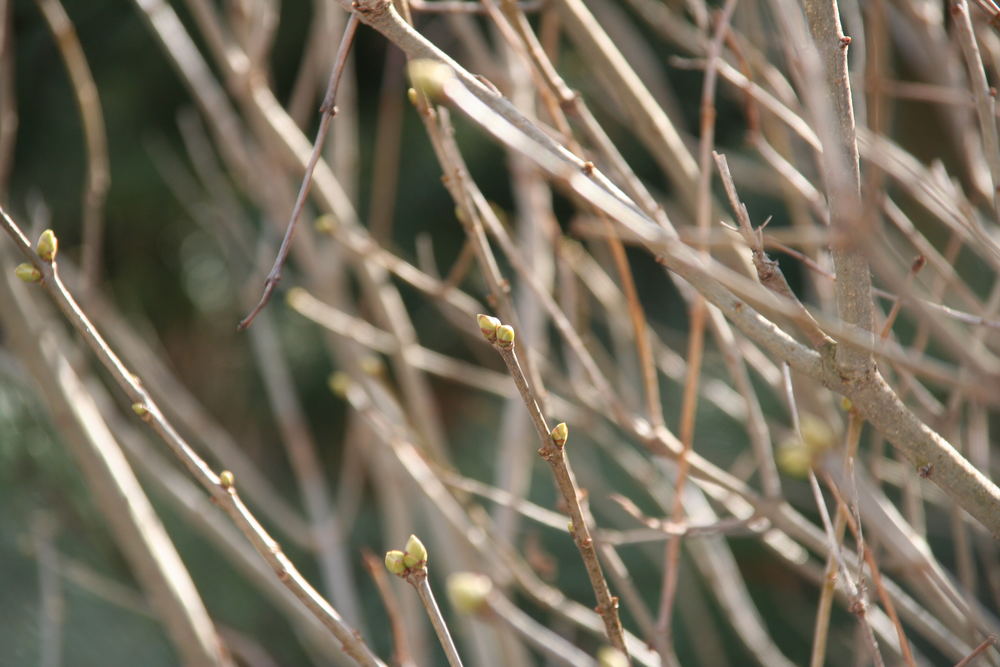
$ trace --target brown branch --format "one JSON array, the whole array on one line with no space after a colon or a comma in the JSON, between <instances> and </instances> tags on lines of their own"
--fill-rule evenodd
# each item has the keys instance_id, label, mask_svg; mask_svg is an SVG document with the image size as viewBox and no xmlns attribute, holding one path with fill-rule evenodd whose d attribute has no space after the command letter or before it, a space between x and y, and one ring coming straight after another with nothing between
<instances>
[{"instance_id":1,"label":"brown branch","mask_svg":"<svg viewBox=\"0 0 1000 667\"><path fill-rule=\"evenodd\" d=\"M246 317L239 322L237 329L242 331L249 327L257 315L268 303L281 278L284 264L287 258L298 221L303 211L312 183L312 175L322 155L322 148L333 118L337 114L336 101L337 91L358 24L357 14L352 14L345 28L330 77L324 99L320 109L322 115L310 157L306 165L301 185L283 238L274 263L265 281L263 292L257 304Z\"/></svg>"},{"instance_id":2,"label":"brown branch","mask_svg":"<svg viewBox=\"0 0 1000 667\"><path fill-rule=\"evenodd\" d=\"M613 646L627 655L623 631L618 612L618 598L612 596L597 556L594 542L590 531L594 521L589 511L581 501L581 492L577 485L565 451L568 430L565 424L560 424L550 431L520 365L515 349L514 330L491 317L479 315L479 323L485 337L494 345L504 362L526 406L541 443L538 453L550 466L558 489L572 520L571 534L583 561L598 603L595 609L604 622L606 635Z\"/></svg>"},{"instance_id":3,"label":"brown branch","mask_svg":"<svg viewBox=\"0 0 1000 667\"><path fill-rule=\"evenodd\" d=\"M40 254L50 259L40 258L15 222L4 209L0 207L0 224L24 256L41 275L41 281L53 300L115 380L131 402L135 413L165 442L184 465L224 510L282 582L342 643L345 653L362 665L374 666L382 664L353 629L345 623L336 610L303 577L279 545L268 533L244 504L236 489L232 473L216 474L177 431L144 387L139 377L131 372L109 346L63 284L58 272L53 238L53 252Z\"/></svg>"}]
</instances>

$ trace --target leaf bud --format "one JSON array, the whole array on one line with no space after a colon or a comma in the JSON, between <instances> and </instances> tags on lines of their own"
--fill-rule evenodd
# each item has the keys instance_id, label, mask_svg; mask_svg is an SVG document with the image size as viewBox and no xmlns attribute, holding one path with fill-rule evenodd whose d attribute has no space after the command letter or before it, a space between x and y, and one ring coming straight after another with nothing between
<instances>
[{"instance_id":1,"label":"leaf bud","mask_svg":"<svg viewBox=\"0 0 1000 667\"><path fill-rule=\"evenodd\" d=\"M615 648L610 646L605 646L598 650L597 657L598 667L627 667L629 664L629 660L622 652Z\"/></svg>"},{"instance_id":2,"label":"leaf bud","mask_svg":"<svg viewBox=\"0 0 1000 667\"><path fill-rule=\"evenodd\" d=\"M456 75L451 67L441 62L429 59L418 59L410 62L407 69L413 87L426 95L432 100L437 101L442 98L444 85Z\"/></svg>"},{"instance_id":3,"label":"leaf bud","mask_svg":"<svg viewBox=\"0 0 1000 667\"><path fill-rule=\"evenodd\" d=\"M345 398L353 382L350 376L346 373L342 371L337 371L328 377L328 386L331 392L336 396L340 398Z\"/></svg>"},{"instance_id":4,"label":"leaf bud","mask_svg":"<svg viewBox=\"0 0 1000 667\"><path fill-rule=\"evenodd\" d=\"M234 474L229 470L222 470L219 475L219 483L222 488L228 491L230 489L234 486L235 480Z\"/></svg>"},{"instance_id":5,"label":"leaf bud","mask_svg":"<svg viewBox=\"0 0 1000 667\"><path fill-rule=\"evenodd\" d=\"M553 442L557 447L563 447L568 439L568 427L565 422L561 422L552 429L550 434Z\"/></svg>"},{"instance_id":6,"label":"leaf bud","mask_svg":"<svg viewBox=\"0 0 1000 667\"><path fill-rule=\"evenodd\" d=\"M482 314L477 314L477 322L484 337L491 343L496 341L498 328L501 326L501 321L495 317Z\"/></svg>"},{"instance_id":7,"label":"leaf bud","mask_svg":"<svg viewBox=\"0 0 1000 667\"><path fill-rule=\"evenodd\" d=\"M408 540L404 548L405 552L403 563L407 569L421 569L425 567L427 562L428 556L427 550L421 541L415 535L411 535Z\"/></svg>"},{"instance_id":8,"label":"leaf bud","mask_svg":"<svg viewBox=\"0 0 1000 667\"><path fill-rule=\"evenodd\" d=\"M404 564L404 553L399 550L391 550L386 553L385 560L385 565L388 571L393 574L399 576L403 576L407 568Z\"/></svg>"},{"instance_id":9,"label":"leaf bud","mask_svg":"<svg viewBox=\"0 0 1000 667\"><path fill-rule=\"evenodd\" d=\"M15 269L15 275L21 280L27 283L36 283L40 281L42 277L41 272L36 267L29 263L20 263Z\"/></svg>"},{"instance_id":10,"label":"leaf bud","mask_svg":"<svg viewBox=\"0 0 1000 667\"><path fill-rule=\"evenodd\" d=\"M447 594L453 608L460 613L476 613L484 608L488 596L492 589L492 581L488 576L469 572L462 572L451 575L447 581Z\"/></svg>"},{"instance_id":11,"label":"leaf bud","mask_svg":"<svg viewBox=\"0 0 1000 667\"><path fill-rule=\"evenodd\" d=\"M36 246L36 251L39 257L46 262L53 262L58 252L58 239L52 229L46 229L40 236Z\"/></svg>"},{"instance_id":12,"label":"leaf bud","mask_svg":"<svg viewBox=\"0 0 1000 667\"><path fill-rule=\"evenodd\" d=\"M509 325L501 325L496 330L496 336L497 342L500 347L509 349L513 347L515 336L515 330Z\"/></svg>"}]
</instances>

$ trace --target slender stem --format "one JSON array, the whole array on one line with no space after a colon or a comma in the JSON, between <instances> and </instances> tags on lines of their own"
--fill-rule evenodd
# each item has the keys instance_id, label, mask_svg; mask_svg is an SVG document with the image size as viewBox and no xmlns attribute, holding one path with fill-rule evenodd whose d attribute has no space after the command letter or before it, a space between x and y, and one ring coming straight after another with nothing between
<instances>
[{"instance_id":1,"label":"slender stem","mask_svg":"<svg viewBox=\"0 0 1000 667\"><path fill-rule=\"evenodd\" d=\"M274 263L265 281L265 285L259 301L251 311L238 325L238 330L245 330L253 321L256 316L268 303L281 278L283 267L289 253L292 239L311 187L313 173L322 156L322 148L333 118L337 112L335 102L340 81L359 22L358 15L352 13L347 23L330 77L324 99L320 109L322 115L310 157L306 165L301 185L281 244Z\"/></svg>"},{"instance_id":2,"label":"slender stem","mask_svg":"<svg viewBox=\"0 0 1000 667\"><path fill-rule=\"evenodd\" d=\"M550 466L558 489L569 511L573 528L571 533L583 561L598 603L595 609L604 622L606 634L612 646L627 654L621 622L618 613L618 597L612 596L598 559L590 528L594 522L590 512L580 503L580 493L566 455L565 444L559 445L555 443L522 370L513 345L505 346L495 342L495 346L504 361L527 408L541 442L538 453Z\"/></svg>"},{"instance_id":3,"label":"slender stem","mask_svg":"<svg viewBox=\"0 0 1000 667\"><path fill-rule=\"evenodd\" d=\"M389 582L383 559L377 556L366 548L362 553L362 563L376 585L377 590L383 604L384 610L388 618L394 645L393 663L405 667L415 667L402 619L397 608L399 603Z\"/></svg>"},{"instance_id":4,"label":"slender stem","mask_svg":"<svg viewBox=\"0 0 1000 667\"><path fill-rule=\"evenodd\" d=\"M59 0L35 0L49 26L66 66L77 100L86 144L87 166L87 176L82 205L83 248L82 267L84 296L92 295L99 278L104 230L104 204L110 183L110 172L107 141L103 113L97 89L83 49L71 20Z\"/></svg>"},{"instance_id":5,"label":"slender stem","mask_svg":"<svg viewBox=\"0 0 1000 667\"><path fill-rule=\"evenodd\" d=\"M451 667L462 667L462 662L447 626L434 597L432 590L427 580L427 571L425 567L407 576L407 580L416 590L426 610Z\"/></svg>"}]
</instances>

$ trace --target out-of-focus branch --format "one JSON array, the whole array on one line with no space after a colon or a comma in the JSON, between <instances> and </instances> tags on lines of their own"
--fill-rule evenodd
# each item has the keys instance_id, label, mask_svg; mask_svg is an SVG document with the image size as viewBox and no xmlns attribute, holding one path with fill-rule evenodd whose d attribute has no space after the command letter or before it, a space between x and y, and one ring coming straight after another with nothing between
<instances>
[{"instance_id":1,"label":"out-of-focus branch","mask_svg":"<svg viewBox=\"0 0 1000 667\"><path fill-rule=\"evenodd\" d=\"M936 473L930 478L995 535L1000 536L1000 490L942 437L927 426L905 406L880 374L873 372L859 381L850 381L837 369L840 365L830 352L847 346L839 344L821 355L801 345L749 306L747 302L722 285L718 280L727 270L720 267L711 269L688 248L672 242L657 225L630 206L624 206L577 170L567 170L562 163L537 150L530 138L507 123L470 92L462 82L441 70L440 77L428 82L496 139L523 152L537 162L549 176L606 213L647 243L655 245L662 262L689 282L724 313L745 334L766 350L789 363L793 369L821 381L828 387L849 397L864 416L917 467L932 464ZM743 294L757 294L763 287L749 285ZM775 297L769 294L760 298L765 304Z\"/></svg>"},{"instance_id":2,"label":"out-of-focus branch","mask_svg":"<svg viewBox=\"0 0 1000 667\"><path fill-rule=\"evenodd\" d=\"M0 224L22 254L40 274L40 280L55 303L78 332L132 403L133 411L166 443L185 466L227 513L286 587L343 643L344 651L362 665L371 666L383 664L352 629L342 620L339 614L303 577L275 540L268 534L242 501L236 490L233 473L216 474L179 434L144 387L139 378L128 369L111 349L70 294L60 279L56 260L57 240L50 230L44 233L37 254L14 220L0 207Z\"/></svg>"},{"instance_id":3,"label":"out-of-focus branch","mask_svg":"<svg viewBox=\"0 0 1000 667\"><path fill-rule=\"evenodd\" d=\"M89 488L118 545L161 620L179 656L187 664L225 667L233 664L222 644L185 567L158 517L93 400L54 338L23 293L18 295L12 288L10 274L6 271L0 282L0 301L3 305L5 330L41 389L44 399L81 470ZM50 284L55 276L51 273L45 280Z\"/></svg>"},{"instance_id":4,"label":"out-of-focus branch","mask_svg":"<svg viewBox=\"0 0 1000 667\"><path fill-rule=\"evenodd\" d=\"M110 183L109 159L103 114L97 89L83 50L73 25L59 0L35 0L49 26L66 66L77 99L86 143L87 176L82 205L83 251L82 263L83 289L85 295L93 291L97 284L101 267L104 223L104 203Z\"/></svg>"}]
</instances>

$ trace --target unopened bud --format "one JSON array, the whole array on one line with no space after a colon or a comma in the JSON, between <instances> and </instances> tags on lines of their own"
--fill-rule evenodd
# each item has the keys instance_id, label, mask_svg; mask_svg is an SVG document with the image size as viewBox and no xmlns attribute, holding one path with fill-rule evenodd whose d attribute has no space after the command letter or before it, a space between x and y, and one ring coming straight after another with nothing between
<instances>
[{"instance_id":1,"label":"unopened bud","mask_svg":"<svg viewBox=\"0 0 1000 667\"><path fill-rule=\"evenodd\" d=\"M408 540L404 548L405 552L403 563L407 569L420 569L426 566L428 558L427 550L421 541L415 535L411 535Z\"/></svg>"},{"instance_id":2,"label":"unopened bud","mask_svg":"<svg viewBox=\"0 0 1000 667\"><path fill-rule=\"evenodd\" d=\"M386 553L385 560L385 566L389 572L398 576L403 576L407 568L404 564L404 552L397 550L391 550Z\"/></svg>"},{"instance_id":3,"label":"unopened bud","mask_svg":"<svg viewBox=\"0 0 1000 667\"><path fill-rule=\"evenodd\" d=\"M454 609L461 613L477 613L483 608L492 589L492 582L488 576L469 572L462 572L450 576L447 581L447 594Z\"/></svg>"},{"instance_id":4,"label":"unopened bud","mask_svg":"<svg viewBox=\"0 0 1000 667\"><path fill-rule=\"evenodd\" d=\"M512 348L514 343L515 335L514 329L509 325L501 325L496 330L496 335L498 346L505 348Z\"/></svg>"},{"instance_id":5,"label":"unopened bud","mask_svg":"<svg viewBox=\"0 0 1000 667\"><path fill-rule=\"evenodd\" d=\"M318 232L328 234L332 233L336 226L336 218L330 214L326 214L318 217L313 221L314 229Z\"/></svg>"},{"instance_id":6,"label":"unopened bud","mask_svg":"<svg viewBox=\"0 0 1000 667\"><path fill-rule=\"evenodd\" d=\"M484 337L491 343L496 341L498 328L501 326L501 321L495 317L482 314L477 314L477 322Z\"/></svg>"},{"instance_id":7,"label":"unopened bud","mask_svg":"<svg viewBox=\"0 0 1000 667\"><path fill-rule=\"evenodd\" d=\"M568 426L563 422L555 426L551 431L551 437L554 444L560 448L564 446L568 439Z\"/></svg>"},{"instance_id":8,"label":"unopened bud","mask_svg":"<svg viewBox=\"0 0 1000 667\"><path fill-rule=\"evenodd\" d=\"M29 263L23 263L15 267L15 276L26 283L35 283L40 281L42 276L41 272L36 267Z\"/></svg>"},{"instance_id":9,"label":"unopened bud","mask_svg":"<svg viewBox=\"0 0 1000 667\"><path fill-rule=\"evenodd\" d=\"M441 62L429 59L418 59L410 62L407 69L413 87L426 95L432 100L436 101L443 97L443 87L450 79L454 78L455 74L451 67Z\"/></svg>"},{"instance_id":10,"label":"unopened bud","mask_svg":"<svg viewBox=\"0 0 1000 667\"><path fill-rule=\"evenodd\" d=\"M234 474L228 470L222 470L219 475L219 483L222 488L228 490L234 486L235 480Z\"/></svg>"},{"instance_id":11,"label":"unopened bud","mask_svg":"<svg viewBox=\"0 0 1000 667\"><path fill-rule=\"evenodd\" d=\"M597 653L598 667L628 667L630 661L622 652L615 648L608 646L603 646Z\"/></svg>"},{"instance_id":12,"label":"unopened bud","mask_svg":"<svg viewBox=\"0 0 1000 667\"><path fill-rule=\"evenodd\" d=\"M340 398L346 397L347 393L350 388L353 381L349 375L341 371L337 371L328 377L328 387L334 395Z\"/></svg>"},{"instance_id":13,"label":"unopened bud","mask_svg":"<svg viewBox=\"0 0 1000 667\"><path fill-rule=\"evenodd\" d=\"M793 477L803 478L807 476L812 464L812 456L804 441L794 436L779 444L776 453L776 463L782 472Z\"/></svg>"},{"instance_id":14,"label":"unopened bud","mask_svg":"<svg viewBox=\"0 0 1000 667\"><path fill-rule=\"evenodd\" d=\"M52 262L56 257L58 250L58 239L52 229L46 229L40 236L36 246L36 252L41 259L47 262Z\"/></svg>"}]
</instances>

